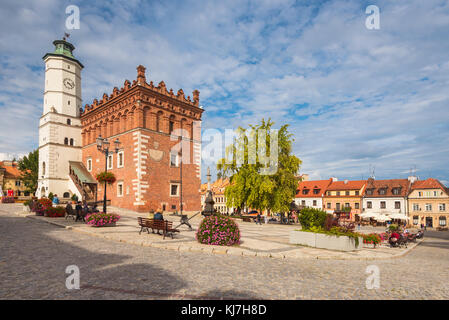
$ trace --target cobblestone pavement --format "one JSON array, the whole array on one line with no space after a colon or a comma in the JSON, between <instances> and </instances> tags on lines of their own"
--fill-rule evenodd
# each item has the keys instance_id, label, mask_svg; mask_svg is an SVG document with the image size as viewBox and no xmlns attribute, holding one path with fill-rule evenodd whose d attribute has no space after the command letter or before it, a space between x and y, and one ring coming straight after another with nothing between
<instances>
[{"instance_id":1,"label":"cobblestone pavement","mask_svg":"<svg viewBox=\"0 0 449 320\"><path fill-rule=\"evenodd\" d=\"M449 299L449 240L445 234L436 232L434 238L427 237L420 245L403 257L389 260L368 261L346 260L287 260L242 256L218 255L190 252L180 252L115 242L72 231L42 222L18 216L0 209L0 299L440 299ZM68 290L65 285L67 275L65 271L68 265L77 265L80 270L81 290ZM374 264L380 269L380 289L366 289L366 267Z\"/></svg>"}]
</instances>

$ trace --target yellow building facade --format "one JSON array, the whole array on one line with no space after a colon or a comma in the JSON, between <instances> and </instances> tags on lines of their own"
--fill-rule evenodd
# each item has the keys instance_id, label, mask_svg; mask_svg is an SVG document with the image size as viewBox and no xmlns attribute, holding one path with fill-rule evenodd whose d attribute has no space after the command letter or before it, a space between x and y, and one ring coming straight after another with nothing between
<instances>
[{"instance_id":1,"label":"yellow building facade","mask_svg":"<svg viewBox=\"0 0 449 320\"><path fill-rule=\"evenodd\" d=\"M418 227L422 225L431 228L447 228L449 219L449 190L436 179L430 178L429 179L415 182L408 197L409 219L409 225Z\"/></svg>"}]
</instances>

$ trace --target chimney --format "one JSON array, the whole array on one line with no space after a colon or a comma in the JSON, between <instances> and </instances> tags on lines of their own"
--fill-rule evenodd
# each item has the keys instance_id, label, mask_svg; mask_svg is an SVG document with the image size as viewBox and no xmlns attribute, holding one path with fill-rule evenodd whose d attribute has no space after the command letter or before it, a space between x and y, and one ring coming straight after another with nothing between
<instances>
[{"instance_id":1,"label":"chimney","mask_svg":"<svg viewBox=\"0 0 449 320\"><path fill-rule=\"evenodd\" d=\"M338 178L336 177L332 177L330 178L332 182L334 182L338 181Z\"/></svg>"},{"instance_id":2,"label":"chimney","mask_svg":"<svg viewBox=\"0 0 449 320\"><path fill-rule=\"evenodd\" d=\"M309 175L307 174L302 174L301 177L302 181L309 181Z\"/></svg>"},{"instance_id":3,"label":"chimney","mask_svg":"<svg viewBox=\"0 0 449 320\"><path fill-rule=\"evenodd\" d=\"M344 180L344 184L347 184L348 182L348 180Z\"/></svg>"}]
</instances>

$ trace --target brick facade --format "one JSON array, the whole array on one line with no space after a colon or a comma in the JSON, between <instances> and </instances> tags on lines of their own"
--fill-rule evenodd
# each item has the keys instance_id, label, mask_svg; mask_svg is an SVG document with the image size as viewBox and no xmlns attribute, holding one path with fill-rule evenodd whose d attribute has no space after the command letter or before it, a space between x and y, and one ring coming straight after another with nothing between
<instances>
[{"instance_id":1,"label":"brick facade","mask_svg":"<svg viewBox=\"0 0 449 320\"><path fill-rule=\"evenodd\" d=\"M139 211L163 209L167 211L180 211L180 184L181 178L180 157L180 144L181 128L183 133L182 154L182 193L183 211L192 212L201 210L200 193L200 152L201 116L203 111L199 106L199 93L196 89L193 93L193 102L188 96L186 99L181 88L175 96L172 89L167 90L163 81L156 87L151 83L146 83L145 70L144 66L138 66L137 79L131 84L127 79L122 89L114 88L112 95L103 94L103 99L99 101L95 99L92 105L86 105L81 115L83 147L83 162L94 177L105 169L105 155L97 150L95 142L99 135L109 140L113 149L113 142L117 137L121 143L120 149L123 153L123 166L119 166L119 155L114 152L110 171L115 174L117 181L106 190L112 205ZM103 199L104 185L98 185L98 199ZM171 195L171 185L178 185L177 195ZM171 164L171 154L177 155L178 159L173 159L175 163ZM123 195L119 195L119 189L120 187Z\"/></svg>"}]
</instances>

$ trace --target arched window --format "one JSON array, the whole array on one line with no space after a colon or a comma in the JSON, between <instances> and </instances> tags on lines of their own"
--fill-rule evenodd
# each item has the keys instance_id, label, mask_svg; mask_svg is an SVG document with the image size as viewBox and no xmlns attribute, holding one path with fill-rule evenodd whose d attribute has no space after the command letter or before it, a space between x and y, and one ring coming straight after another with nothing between
<instances>
[{"instance_id":1,"label":"arched window","mask_svg":"<svg viewBox=\"0 0 449 320\"><path fill-rule=\"evenodd\" d=\"M64 140L64 144L67 145L68 145L68 140L67 136Z\"/></svg>"},{"instance_id":2,"label":"arched window","mask_svg":"<svg viewBox=\"0 0 449 320\"><path fill-rule=\"evenodd\" d=\"M70 193L69 192L65 192L63 195L63 198L70 198Z\"/></svg>"},{"instance_id":3,"label":"arched window","mask_svg":"<svg viewBox=\"0 0 449 320\"><path fill-rule=\"evenodd\" d=\"M67 125L71 125L71 119L67 119Z\"/></svg>"},{"instance_id":4,"label":"arched window","mask_svg":"<svg viewBox=\"0 0 449 320\"><path fill-rule=\"evenodd\" d=\"M42 162L42 175L45 175L46 173L46 166L45 162Z\"/></svg>"},{"instance_id":5,"label":"arched window","mask_svg":"<svg viewBox=\"0 0 449 320\"><path fill-rule=\"evenodd\" d=\"M73 146L74 144L74 140L72 137L70 140L70 145Z\"/></svg>"}]
</instances>

